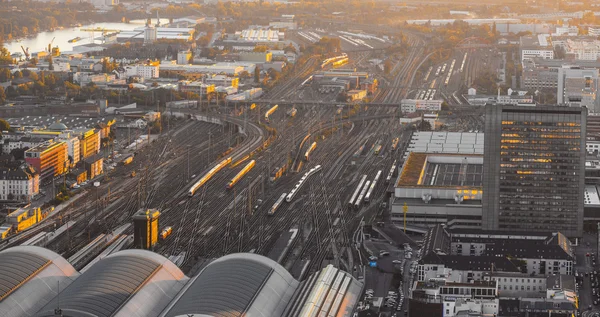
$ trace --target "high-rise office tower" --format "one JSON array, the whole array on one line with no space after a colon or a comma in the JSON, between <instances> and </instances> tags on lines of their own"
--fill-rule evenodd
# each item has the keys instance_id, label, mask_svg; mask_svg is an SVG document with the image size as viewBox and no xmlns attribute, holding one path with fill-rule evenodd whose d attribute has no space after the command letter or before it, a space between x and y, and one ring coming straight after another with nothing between
<instances>
[{"instance_id":1,"label":"high-rise office tower","mask_svg":"<svg viewBox=\"0 0 600 317\"><path fill-rule=\"evenodd\" d=\"M536 232L559 231L570 237L580 237L583 231L583 208L586 128L587 108L583 107L487 105L486 109L485 124L482 228L488 230L496 230Z\"/></svg>"}]
</instances>

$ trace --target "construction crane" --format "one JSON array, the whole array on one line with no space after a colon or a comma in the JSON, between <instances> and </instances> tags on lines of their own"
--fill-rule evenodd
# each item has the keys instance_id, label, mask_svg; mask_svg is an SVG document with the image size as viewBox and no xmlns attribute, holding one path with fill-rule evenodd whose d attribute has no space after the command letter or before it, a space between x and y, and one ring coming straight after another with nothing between
<instances>
[{"instance_id":1,"label":"construction crane","mask_svg":"<svg viewBox=\"0 0 600 317\"><path fill-rule=\"evenodd\" d=\"M55 39L55 36L50 43L48 45L48 53L51 54L52 52L52 45Z\"/></svg>"},{"instance_id":2,"label":"construction crane","mask_svg":"<svg viewBox=\"0 0 600 317\"><path fill-rule=\"evenodd\" d=\"M25 55L27 61L29 61L30 57L29 50L29 48L25 49L22 45L21 47Z\"/></svg>"},{"instance_id":3,"label":"construction crane","mask_svg":"<svg viewBox=\"0 0 600 317\"><path fill-rule=\"evenodd\" d=\"M51 42L48 45L48 54L51 56L56 57L60 56L60 50L58 46L54 47L52 47L53 41L54 43L55 38L53 38Z\"/></svg>"}]
</instances>

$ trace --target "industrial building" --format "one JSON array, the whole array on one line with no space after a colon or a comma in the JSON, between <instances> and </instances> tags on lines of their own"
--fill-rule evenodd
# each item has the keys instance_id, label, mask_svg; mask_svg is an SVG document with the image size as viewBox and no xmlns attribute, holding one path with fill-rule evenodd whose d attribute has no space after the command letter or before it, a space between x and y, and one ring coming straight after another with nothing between
<instances>
[{"instance_id":1,"label":"industrial building","mask_svg":"<svg viewBox=\"0 0 600 317\"><path fill-rule=\"evenodd\" d=\"M63 142L46 141L45 143L30 149L26 150L24 154L26 163L33 166L40 175L40 180L45 180L55 176L61 175L66 172L68 165L68 155L67 144Z\"/></svg>"},{"instance_id":2,"label":"industrial building","mask_svg":"<svg viewBox=\"0 0 600 317\"><path fill-rule=\"evenodd\" d=\"M160 212L155 209L148 209L146 210L140 210L133 216L134 230L134 239L133 243L134 247L149 250L158 242Z\"/></svg>"},{"instance_id":3,"label":"industrial building","mask_svg":"<svg viewBox=\"0 0 600 317\"><path fill-rule=\"evenodd\" d=\"M405 160L410 152L435 153L444 153L453 154L457 153L464 154L476 154L483 155L484 143L484 133L462 132L441 132L422 131L418 132L413 132L406 151L403 156Z\"/></svg>"},{"instance_id":4,"label":"industrial building","mask_svg":"<svg viewBox=\"0 0 600 317\"><path fill-rule=\"evenodd\" d=\"M486 107L484 166L485 171L482 226L487 230L509 230L515 232L536 232L559 231L570 237L582 236L583 230L583 218L586 124L587 108L548 106L524 107L515 106L496 105Z\"/></svg>"},{"instance_id":5,"label":"industrial building","mask_svg":"<svg viewBox=\"0 0 600 317\"><path fill-rule=\"evenodd\" d=\"M157 40L165 39L166 40L175 40L192 41L194 33L194 28L177 28L163 27L145 26L136 28L130 31L126 30L120 31L117 35L117 41L122 43L127 42L138 42L151 43ZM149 39L148 37L149 29L152 34Z\"/></svg>"},{"instance_id":6,"label":"industrial building","mask_svg":"<svg viewBox=\"0 0 600 317\"><path fill-rule=\"evenodd\" d=\"M258 27L247 29L235 33L234 38L235 41L249 42L258 43L266 43L283 41L285 38L285 33L275 29L266 28Z\"/></svg>"},{"instance_id":7,"label":"industrial building","mask_svg":"<svg viewBox=\"0 0 600 317\"><path fill-rule=\"evenodd\" d=\"M302 281L295 280L282 266L266 257L250 253L231 254L215 260L205 266L196 276L189 278L172 262L160 255L146 250L126 250L117 252L102 259L80 274L61 256L49 250L31 246L18 246L0 252L0 262L4 264L4 269L0 271L0 316L22 317L26 316L53 317L57 315L99 317L103 316L152 317L165 317L195 315L208 316L243 316L285 317L327 314L342 317L351 317L364 286L350 275L330 265Z\"/></svg>"},{"instance_id":8,"label":"industrial building","mask_svg":"<svg viewBox=\"0 0 600 317\"><path fill-rule=\"evenodd\" d=\"M407 99L402 99L401 102L401 111L404 113L412 113L418 111L440 111L443 100L429 100Z\"/></svg>"},{"instance_id":9,"label":"industrial building","mask_svg":"<svg viewBox=\"0 0 600 317\"><path fill-rule=\"evenodd\" d=\"M210 65L179 65L172 62L164 62L160 64L160 70L179 72L184 73L188 73L205 74L203 73L219 74L221 73L229 75L237 75L247 69L243 66L237 63L217 63ZM250 67L253 72L254 66L247 66Z\"/></svg>"},{"instance_id":10,"label":"industrial building","mask_svg":"<svg viewBox=\"0 0 600 317\"><path fill-rule=\"evenodd\" d=\"M391 222L403 223L406 216L406 224L412 227L427 227L439 224L446 224L451 228L481 228L481 205L483 174L483 155L471 154L439 154L410 152L400 171L398 179L395 185L391 208Z\"/></svg>"},{"instance_id":11,"label":"industrial building","mask_svg":"<svg viewBox=\"0 0 600 317\"><path fill-rule=\"evenodd\" d=\"M197 94L200 96L206 96L206 95L215 91L215 85L213 84L208 84L198 81L180 81L178 85L178 90L181 92L188 92Z\"/></svg>"}]
</instances>

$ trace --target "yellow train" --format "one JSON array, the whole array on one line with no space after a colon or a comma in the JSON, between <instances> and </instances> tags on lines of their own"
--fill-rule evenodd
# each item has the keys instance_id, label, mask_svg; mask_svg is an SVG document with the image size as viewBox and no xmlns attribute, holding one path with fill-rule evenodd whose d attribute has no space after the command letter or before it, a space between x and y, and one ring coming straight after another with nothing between
<instances>
[{"instance_id":1,"label":"yellow train","mask_svg":"<svg viewBox=\"0 0 600 317\"><path fill-rule=\"evenodd\" d=\"M189 197L193 196L196 191L203 185L208 181L218 172L225 167L231 163L232 159L233 158L229 157L228 158L222 161L214 167L208 172L197 182L190 188L189 193Z\"/></svg>"},{"instance_id":2,"label":"yellow train","mask_svg":"<svg viewBox=\"0 0 600 317\"><path fill-rule=\"evenodd\" d=\"M230 181L226 187L228 189L230 189L234 187L237 182L255 166L255 160L252 160Z\"/></svg>"}]
</instances>

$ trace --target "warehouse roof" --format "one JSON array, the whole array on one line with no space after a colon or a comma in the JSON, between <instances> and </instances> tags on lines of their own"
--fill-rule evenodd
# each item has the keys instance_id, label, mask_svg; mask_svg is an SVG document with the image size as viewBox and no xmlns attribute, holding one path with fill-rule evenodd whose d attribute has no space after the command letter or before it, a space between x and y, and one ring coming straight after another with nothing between
<instances>
[{"instance_id":1,"label":"warehouse roof","mask_svg":"<svg viewBox=\"0 0 600 317\"><path fill-rule=\"evenodd\" d=\"M18 246L0 252L0 263L2 263L0 273L0 316L31 316L54 297L60 288L67 287L79 274L64 258L50 250L33 246Z\"/></svg>"},{"instance_id":2,"label":"warehouse roof","mask_svg":"<svg viewBox=\"0 0 600 317\"><path fill-rule=\"evenodd\" d=\"M109 256L94 265L60 293L60 300L55 298L41 309L36 316L55 316L55 308L60 308L64 315L72 317L105 317L118 315L123 316L157 316L175 296L181 289L187 280L187 278L180 269L167 259L160 255L149 251L139 250L124 250Z\"/></svg>"},{"instance_id":3,"label":"warehouse roof","mask_svg":"<svg viewBox=\"0 0 600 317\"><path fill-rule=\"evenodd\" d=\"M283 312L297 287L298 283L281 265L265 257L249 253L240 253L225 256L214 261L202 270L186 287L182 293L171 305L163 316L186 316L190 314L220 317L230 317L246 315L251 316L282 316Z\"/></svg>"}]
</instances>

